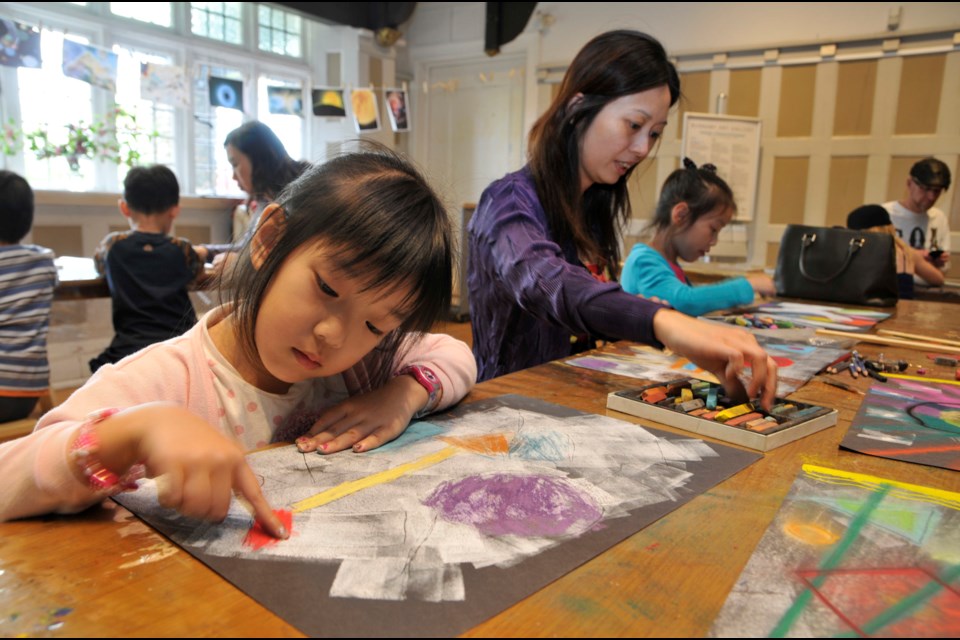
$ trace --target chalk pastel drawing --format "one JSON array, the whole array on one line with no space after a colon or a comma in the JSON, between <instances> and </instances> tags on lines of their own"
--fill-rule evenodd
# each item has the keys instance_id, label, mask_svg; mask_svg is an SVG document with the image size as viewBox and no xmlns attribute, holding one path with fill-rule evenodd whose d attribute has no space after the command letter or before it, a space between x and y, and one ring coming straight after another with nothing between
<instances>
[{"instance_id":1,"label":"chalk pastel drawing","mask_svg":"<svg viewBox=\"0 0 960 640\"><path fill-rule=\"evenodd\" d=\"M885 384L873 384L840 445L844 448L865 454L956 470L960 470L960 387L948 384L892 379Z\"/></svg>"},{"instance_id":2,"label":"chalk pastel drawing","mask_svg":"<svg viewBox=\"0 0 960 640\"><path fill-rule=\"evenodd\" d=\"M960 494L846 471L804 465L772 524L768 528L725 603L709 634L714 637L956 637L960 632Z\"/></svg>"},{"instance_id":3,"label":"chalk pastel drawing","mask_svg":"<svg viewBox=\"0 0 960 640\"><path fill-rule=\"evenodd\" d=\"M325 636L456 635L518 601L760 458L757 454L517 396L500 396L413 425L392 445L363 454L303 455L290 445L250 454L249 461L272 508L290 513L291 538L267 543L251 533L251 515L236 502L223 523L198 522L159 506L152 484L117 499L184 548L306 633Z\"/></svg>"}]
</instances>

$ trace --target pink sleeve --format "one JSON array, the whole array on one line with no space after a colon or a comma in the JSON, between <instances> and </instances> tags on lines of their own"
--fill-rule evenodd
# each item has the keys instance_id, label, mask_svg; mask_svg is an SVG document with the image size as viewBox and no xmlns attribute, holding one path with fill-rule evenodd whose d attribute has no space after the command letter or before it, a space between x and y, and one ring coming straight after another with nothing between
<instances>
[{"instance_id":1,"label":"pink sleeve","mask_svg":"<svg viewBox=\"0 0 960 640\"><path fill-rule=\"evenodd\" d=\"M73 474L67 459L67 447L74 437L81 422L61 422L56 425L35 431L24 437L0 444L0 474L4 479L4 487L0 495L0 521L53 512L73 512L81 510L101 499Z\"/></svg>"},{"instance_id":2,"label":"pink sleeve","mask_svg":"<svg viewBox=\"0 0 960 640\"><path fill-rule=\"evenodd\" d=\"M402 360L397 364L395 373L404 367L410 365L426 366L435 373L440 380L443 392L437 410L446 409L463 399L476 383L477 372L476 363L471 350L465 343L445 334L423 334L420 341L407 345L408 349ZM367 367L372 356L368 356L352 368L344 372L344 380L351 395L370 391L370 378Z\"/></svg>"},{"instance_id":3,"label":"pink sleeve","mask_svg":"<svg viewBox=\"0 0 960 640\"><path fill-rule=\"evenodd\" d=\"M186 407L213 424L215 403L207 401L213 395L208 371L204 372L205 359L199 359L197 332L193 329L183 336L144 349L117 365L108 365L102 368L64 402L51 410L40 419L33 433L19 439L0 444L0 476L4 485L0 495L0 521L54 512L69 513L81 510L99 501L101 497L92 491L75 475L67 458L68 448L78 429L93 411L112 407L122 409L154 402L170 402Z\"/></svg>"},{"instance_id":4,"label":"pink sleeve","mask_svg":"<svg viewBox=\"0 0 960 640\"><path fill-rule=\"evenodd\" d=\"M422 338L412 345L397 368L412 365L426 366L436 374L442 383L443 394L437 410L442 410L454 405L466 396L476 383L477 371L476 362L471 350L465 343L446 334L423 334Z\"/></svg>"}]
</instances>

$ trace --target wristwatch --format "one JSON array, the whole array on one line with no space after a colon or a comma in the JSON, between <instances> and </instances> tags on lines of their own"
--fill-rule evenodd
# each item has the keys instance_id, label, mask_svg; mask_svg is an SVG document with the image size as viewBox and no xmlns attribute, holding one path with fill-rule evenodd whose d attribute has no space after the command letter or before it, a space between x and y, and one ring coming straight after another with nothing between
<instances>
[{"instance_id":1,"label":"wristwatch","mask_svg":"<svg viewBox=\"0 0 960 640\"><path fill-rule=\"evenodd\" d=\"M398 371L397 375L410 375L428 392L428 401L424 407L413 416L418 418L434 411L441 401L443 391L441 382L434 372L426 366L418 365L409 365L402 368Z\"/></svg>"},{"instance_id":2,"label":"wristwatch","mask_svg":"<svg viewBox=\"0 0 960 640\"><path fill-rule=\"evenodd\" d=\"M93 491L111 496L124 491L136 490L137 480L144 477L145 471L143 464L135 464L121 477L104 466L99 456L100 440L95 428L96 424L119 412L118 408L110 408L92 412L82 425L69 453L69 457L79 468Z\"/></svg>"}]
</instances>

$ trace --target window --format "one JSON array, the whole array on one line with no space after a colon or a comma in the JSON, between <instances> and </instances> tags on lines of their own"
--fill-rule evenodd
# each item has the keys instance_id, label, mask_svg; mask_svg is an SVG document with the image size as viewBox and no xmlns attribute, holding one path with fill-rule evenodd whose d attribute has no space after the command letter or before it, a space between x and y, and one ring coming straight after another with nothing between
<instances>
[{"instance_id":1,"label":"window","mask_svg":"<svg viewBox=\"0 0 960 640\"><path fill-rule=\"evenodd\" d=\"M258 7L258 45L260 50L293 57L301 57L302 19L296 14L261 4Z\"/></svg>"},{"instance_id":2,"label":"window","mask_svg":"<svg viewBox=\"0 0 960 640\"><path fill-rule=\"evenodd\" d=\"M242 197L243 193L233 179L233 171L227 159L223 144L228 133L242 124L244 120L243 114L240 110L210 105L208 77L213 76L236 80L244 80L244 74L237 69L201 64L198 70L198 79L195 83L194 100L194 142L193 149L195 165L196 194L212 194Z\"/></svg>"},{"instance_id":3,"label":"window","mask_svg":"<svg viewBox=\"0 0 960 640\"><path fill-rule=\"evenodd\" d=\"M110 11L116 15L166 27L172 27L172 14L170 2L110 2Z\"/></svg>"},{"instance_id":4,"label":"window","mask_svg":"<svg viewBox=\"0 0 960 640\"><path fill-rule=\"evenodd\" d=\"M242 5L238 2L191 2L191 30L193 34L237 45L242 44L243 36Z\"/></svg>"},{"instance_id":5,"label":"window","mask_svg":"<svg viewBox=\"0 0 960 640\"><path fill-rule=\"evenodd\" d=\"M173 3L91 2L62 5L64 15L57 15L32 3L9 3L15 10L9 19L40 27L41 69L0 65L0 122L7 123L16 146L30 134L48 150L46 159L37 159L35 151L10 147L10 154L0 157L0 165L22 173L36 189L113 192L122 187L133 149L133 164L164 164L174 169L186 194L244 197L235 182L222 143L229 132L252 118L260 119L276 132L290 156L297 160L313 157L310 134L312 117L310 99L303 95L313 73L305 55L310 19L272 3L214 2ZM244 82L244 110L211 106L209 77L219 77ZM93 84L63 75L64 40L93 45L93 55L78 52L78 59L101 63L88 66ZM103 88L101 69L116 67L116 90ZM141 98L142 64L160 65L144 84L152 89ZM82 155L94 140L97 144L95 160ZM79 124L89 138L78 137L69 126ZM80 153L67 154L69 140L80 145ZM114 54L117 60L102 60L97 49ZM86 67L79 63L67 70L73 76ZM174 103L178 88L184 88L187 96ZM172 73L177 66L185 66L183 77Z\"/></svg>"},{"instance_id":6,"label":"window","mask_svg":"<svg viewBox=\"0 0 960 640\"><path fill-rule=\"evenodd\" d=\"M92 120L92 88L90 84L64 75L62 69L64 32L41 29L42 68L17 68L18 93L22 127L25 133L45 129L52 144L61 144L67 141L68 125L82 121L89 124ZM93 190L96 185L95 166L89 158L79 159L79 171L72 171L65 157L54 157L39 161L27 146L24 151L24 169L26 178L34 189L75 190ZM71 35L72 40L86 44L88 40Z\"/></svg>"},{"instance_id":7,"label":"window","mask_svg":"<svg viewBox=\"0 0 960 640\"><path fill-rule=\"evenodd\" d=\"M122 47L114 46L113 51L118 54L118 71L116 104L127 113L133 115L138 129L148 132L156 132L154 139L144 135L132 135L123 131L123 122L118 122L118 137L121 142L128 142L140 155L139 165L164 164L175 170L175 106L140 98L140 89L141 63L173 64L171 57ZM120 164L117 182L121 184L129 168L126 164ZM181 175L181 183L185 181Z\"/></svg>"},{"instance_id":8,"label":"window","mask_svg":"<svg viewBox=\"0 0 960 640\"><path fill-rule=\"evenodd\" d=\"M303 159L303 150L302 146L304 121L302 115L271 113L268 87L280 87L297 90L302 94L302 83L281 80L276 78L260 77L258 85L258 106L259 120L271 128L282 142L288 154L295 159Z\"/></svg>"}]
</instances>

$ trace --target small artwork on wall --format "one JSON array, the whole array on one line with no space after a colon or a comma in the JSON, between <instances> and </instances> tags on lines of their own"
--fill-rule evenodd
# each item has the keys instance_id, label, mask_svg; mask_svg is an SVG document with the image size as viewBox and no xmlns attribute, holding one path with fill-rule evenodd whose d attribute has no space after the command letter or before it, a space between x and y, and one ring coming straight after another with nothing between
<instances>
[{"instance_id":1,"label":"small artwork on wall","mask_svg":"<svg viewBox=\"0 0 960 640\"><path fill-rule=\"evenodd\" d=\"M385 92L385 101L387 106L387 110L393 132L406 132L410 131L409 111L407 96L407 92L401 89L387 89Z\"/></svg>"},{"instance_id":2,"label":"small artwork on wall","mask_svg":"<svg viewBox=\"0 0 960 640\"><path fill-rule=\"evenodd\" d=\"M342 118L346 116L343 93L343 89L331 87L312 90L312 97L313 113L315 116L336 117Z\"/></svg>"},{"instance_id":3,"label":"small artwork on wall","mask_svg":"<svg viewBox=\"0 0 960 640\"><path fill-rule=\"evenodd\" d=\"M302 89L290 87L267 87L269 107L270 113L277 114L294 115L298 116L302 115Z\"/></svg>"},{"instance_id":4,"label":"small artwork on wall","mask_svg":"<svg viewBox=\"0 0 960 640\"><path fill-rule=\"evenodd\" d=\"M11 67L18 67L39 68L41 64L40 33L38 28L8 19L0 19L0 60L0 64Z\"/></svg>"},{"instance_id":5,"label":"small artwork on wall","mask_svg":"<svg viewBox=\"0 0 960 640\"><path fill-rule=\"evenodd\" d=\"M214 106L235 109L243 111L243 82L239 80L234 80L220 77L210 76L208 81L209 87L210 105Z\"/></svg>"},{"instance_id":6,"label":"small artwork on wall","mask_svg":"<svg viewBox=\"0 0 960 640\"><path fill-rule=\"evenodd\" d=\"M374 132L380 129L379 115L376 97L371 89L354 89L351 93L351 104L356 128L358 132Z\"/></svg>"}]
</instances>

